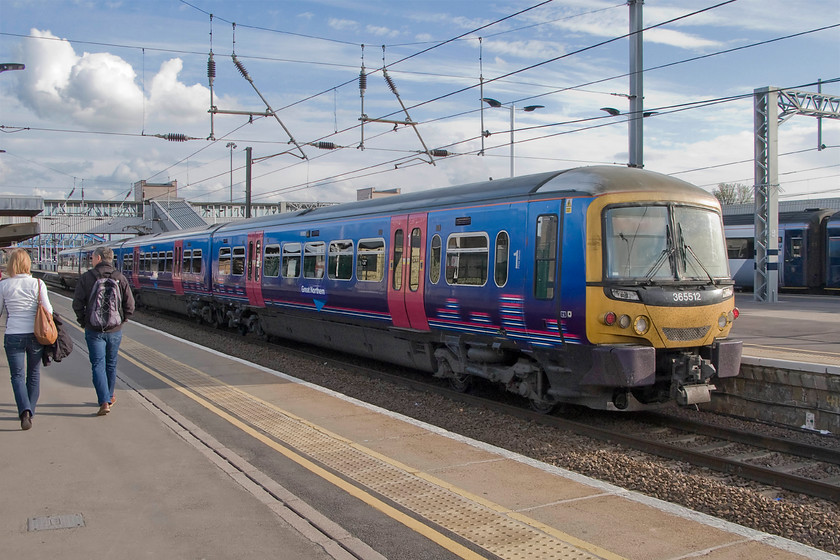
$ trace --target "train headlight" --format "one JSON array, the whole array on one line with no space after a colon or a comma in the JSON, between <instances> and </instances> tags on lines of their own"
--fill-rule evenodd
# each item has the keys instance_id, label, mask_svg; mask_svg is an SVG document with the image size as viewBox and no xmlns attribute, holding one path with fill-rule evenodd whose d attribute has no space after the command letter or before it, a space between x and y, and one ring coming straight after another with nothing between
<instances>
[{"instance_id":1,"label":"train headlight","mask_svg":"<svg viewBox=\"0 0 840 560\"><path fill-rule=\"evenodd\" d=\"M649 330L650 326L650 319L643 315L635 317L633 324L634 331L639 335L643 335Z\"/></svg>"},{"instance_id":2,"label":"train headlight","mask_svg":"<svg viewBox=\"0 0 840 560\"><path fill-rule=\"evenodd\" d=\"M723 299L727 299L733 296L734 292L733 287L731 286L727 286L722 288L722 297Z\"/></svg>"},{"instance_id":3,"label":"train headlight","mask_svg":"<svg viewBox=\"0 0 840 560\"><path fill-rule=\"evenodd\" d=\"M634 291L629 290L617 289L611 289L611 293L613 298L626 301L641 301L638 293Z\"/></svg>"},{"instance_id":4,"label":"train headlight","mask_svg":"<svg viewBox=\"0 0 840 560\"><path fill-rule=\"evenodd\" d=\"M719 316L717 323L719 328L721 330L725 329L729 321L726 313L724 313Z\"/></svg>"},{"instance_id":5,"label":"train headlight","mask_svg":"<svg viewBox=\"0 0 840 560\"><path fill-rule=\"evenodd\" d=\"M618 324L620 328L625 329L629 327L631 323L631 318L627 315L621 315L618 320Z\"/></svg>"}]
</instances>

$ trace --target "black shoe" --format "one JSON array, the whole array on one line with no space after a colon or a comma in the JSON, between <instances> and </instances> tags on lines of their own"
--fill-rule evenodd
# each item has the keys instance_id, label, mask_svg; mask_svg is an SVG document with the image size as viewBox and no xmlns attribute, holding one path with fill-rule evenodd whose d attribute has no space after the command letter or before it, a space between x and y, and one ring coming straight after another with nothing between
<instances>
[{"instance_id":1,"label":"black shoe","mask_svg":"<svg viewBox=\"0 0 840 560\"><path fill-rule=\"evenodd\" d=\"M32 424L31 413L28 409L22 413L21 418L21 430L28 430L32 428Z\"/></svg>"}]
</instances>

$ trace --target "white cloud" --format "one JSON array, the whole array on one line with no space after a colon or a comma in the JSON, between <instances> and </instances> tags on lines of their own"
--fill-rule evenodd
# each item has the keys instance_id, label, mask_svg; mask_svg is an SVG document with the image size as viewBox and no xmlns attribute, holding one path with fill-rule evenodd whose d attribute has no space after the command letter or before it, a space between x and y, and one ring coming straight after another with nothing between
<instances>
[{"instance_id":1,"label":"white cloud","mask_svg":"<svg viewBox=\"0 0 840 560\"><path fill-rule=\"evenodd\" d=\"M342 19L334 18L330 18L328 22L329 27L338 30L355 29L358 25L357 21Z\"/></svg>"},{"instance_id":2,"label":"white cloud","mask_svg":"<svg viewBox=\"0 0 840 560\"><path fill-rule=\"evenodd\" d=\"M366 28L366 32L376 36L394 38L400 35L399 31L390 29L386 27L381 26L367 25Z\"/></svg>"}]
</instances>

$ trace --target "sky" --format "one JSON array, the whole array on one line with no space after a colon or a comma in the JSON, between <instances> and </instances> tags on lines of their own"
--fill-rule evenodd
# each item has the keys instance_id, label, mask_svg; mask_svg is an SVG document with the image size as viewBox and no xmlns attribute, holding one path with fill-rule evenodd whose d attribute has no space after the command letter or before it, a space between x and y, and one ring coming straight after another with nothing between
<instances>
[{"instance_id":1,"label":"sky","mask_svg":"<svg viewBox=\"0 0 840 560\"><path fill-rule=\"evenodd\" d=\"M424 2L381 0L143 0L0 0L0 62L24 63L25 69L0 73L0 169L0 194L119 201L129 196L136 181L159 183L177 180L179 195L194 202L245 201L246 148L251 148L253 202L308 201L337 202L355 200L358 189L416 191L510 176L511 160L518 175L590 165L628 163L629 6L617 0L431 0ZM644 109L655 113L644 119L644 168L680 178L712 191L719 183L753 184L753 91L769 86L815 92L821 79L823 95L840 96L840 0L647 0L643 6ZM779 125L780 200L840 197L840 120L822 119L821 151L816 117L796 115ZM216 68L211 91L208 69L211 51ZM490 107L481 97L498 100L503 107ZM445 157L430 156L427 150L447 150ZM365 90L359 89L362 66L366 76ZM514 143L511 159L511 105ZM603 107L619 109L613 117Z\"/></svg>"}]
</instances>

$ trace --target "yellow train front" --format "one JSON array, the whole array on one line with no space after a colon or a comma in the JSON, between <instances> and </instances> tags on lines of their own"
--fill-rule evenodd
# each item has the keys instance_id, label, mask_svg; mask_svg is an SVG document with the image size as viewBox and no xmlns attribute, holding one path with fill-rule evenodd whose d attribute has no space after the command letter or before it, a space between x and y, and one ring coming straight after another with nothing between
<instances>
[{"instance_id":1,"label":"yellow train front","mask_svg":"<svg viewBox=\"0 0 840 560\"><path fill-rule=\"evenodd\" d=\"M669 178L646 174L637 191L629 188L621 192L606 192L594 198L586 210L586 336L592 347L591 365L580 382L582 387L612 387L612 405L621 410L631 410L673 400L682 405L709 402L715 377L737 376L740 366L741 342L726 339L739 310L734 306L733 285L729 275L725 242L719 204L710 194Z\"/></svg>"}]
</instances>

